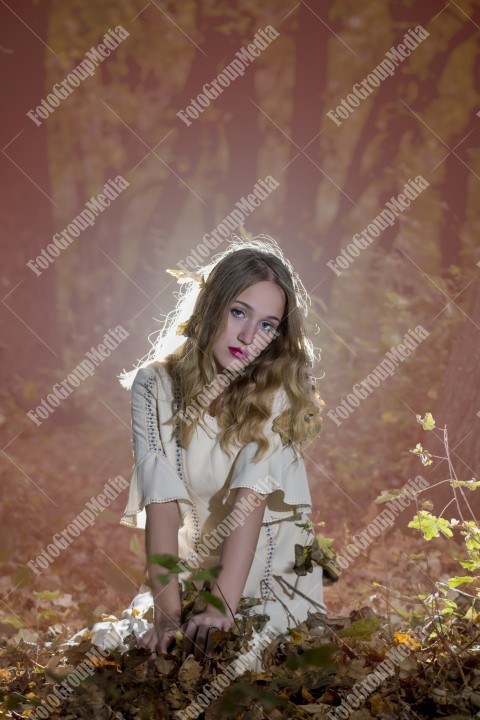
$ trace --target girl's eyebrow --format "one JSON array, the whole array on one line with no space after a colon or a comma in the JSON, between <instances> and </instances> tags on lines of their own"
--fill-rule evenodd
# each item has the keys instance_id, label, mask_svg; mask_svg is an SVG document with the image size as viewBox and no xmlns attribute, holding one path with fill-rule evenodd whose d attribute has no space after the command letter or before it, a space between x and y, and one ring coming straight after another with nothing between
<instances>
[{"instance_id":1,"label":"girl's eyebrow","mask_svg":"<svg viewBox=\"0 0 480 720\"><path fill-rule=\"evenodd\" d=\"M254 308L246 302L238 300L233 301L240 304L241 304L248 308L250 310L254 310ZM275 316L269 315L271 316L265 316L266 318L273 319L279 322L281 321Z\"/></svg>"}]
</instances>

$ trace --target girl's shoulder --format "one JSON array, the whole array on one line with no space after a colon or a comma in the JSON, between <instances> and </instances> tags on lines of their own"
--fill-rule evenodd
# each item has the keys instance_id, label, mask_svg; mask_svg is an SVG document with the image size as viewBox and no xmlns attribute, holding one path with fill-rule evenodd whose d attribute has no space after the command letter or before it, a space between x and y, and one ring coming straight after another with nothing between
<instances>
[{"instance_id":1,"label":"girl's shoulder","mask_svg":"<svg viewBox=\"0 0 480 720\"><path fill-rule=\"evenodd\" d=\"M135 377L134 382L144 384L150 381L156 381L155 384L164 394L171 396L173 392L173 385L171 376L166 362L157 360L149 363L139 368Z\"/></svg>"}]
</instances>

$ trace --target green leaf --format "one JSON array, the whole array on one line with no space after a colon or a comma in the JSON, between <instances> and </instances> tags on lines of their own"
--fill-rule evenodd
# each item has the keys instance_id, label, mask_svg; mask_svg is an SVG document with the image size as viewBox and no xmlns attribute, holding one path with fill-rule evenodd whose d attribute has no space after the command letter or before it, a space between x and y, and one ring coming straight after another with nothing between
<instances>
[{"instance_id":1,"label":"green leaf","mask_svg":"<svg viewBox=\"0 0 480 720\"><path fill-rule=\"evenodd\" d=\"M421 510L413 517L412 521L408 523L408 527L421 530L426 541L430 540L433 538L438 537L441 531L446 537L452 537L453 534L449 527L449 521L443 518L438 518L425 510Z\"/></svg>"},{"instance_id":2,"label":"green leaf","mask_svg":"<svg viewBox=\"0 0 480 720\"><path fill-rule=\"evenodd\" d=\"M417 422L418 422L422 425L424 430L432 430L435 426L435 421L433 418L431 413L427 412L424 418L420 418L422 417L420 415L416 415Z\"/></svg>"},{"instance_id":3,"label":"green leaf","mask_svg":"<svg viewBox=\"0 0 480 720\"><path fill-rule=\"evenodd\" d=\"M183 569L179 566L180 560L179 558L173 555L169 554L154 554L152 555L147 555L147 562L151 564L155 564L165 568L172 573L177 574L183 572Z\"/></svg>"},{"instance_id":4,"label":"green leaf","mask_svg":"<svg viewBox=\"0 0 480 720\"><path fill-rule=\"evenodd\" d=\"M57 611L48 609L44 609L39 611L38 615L46 619L57 618L61 618L61 614Z\"/></svg>"},{"instance_id":5,"label":"green leaf","mask_svg":"<svg viewBox=\"0 0 480 720\"><path fill-rule=\"evenodd\" d=\"M480 487L480 481L478 481L471 479L473 480L465 481L451 481L452 487L456 488L460 486L468 487L472 491Z\"/></svg>"},{"instance_id":6,"label":"green leaf","mask_svg":"<svg viewBox=\"0 0 480 720\"><path fill-rule=\"evenodd\" d=\"M480 563L479 563L475 561L467 560L469 561L459 561L460 565L464 568L468 570L473 571L478 570L480 566Z\"/></svg>"},{"instance_id":7,"label":"green leaf","mask_svg":"<svg viewBox=\"0 0 480 720\"><path fill-rule=\"evenodd\" d=\"M206 602L219 610L223 612L225 611L225 606L223 602L217 597L208 591L203 591L203 590L198 593Z\"/></svg>"},{"instance_id":8,"label":"green leaf","mask_svg":"<svg viewBox=\"0 0 480 720\"><path fill-rule=\"evenodd\" d=\"M52 601L58 598L60 591L50 591L45 590L37 592L33 590L33 593L36 597L39 602Z\"/></svg>"},{"instance_id":9,"label":"green leaf","mask_svg":"<svg viewBox=\"0 0 480 720\"><path fill-rule=\"evenodd\" d=\"M198 581L202 581L213 580L217 578L221 569L220 565L216 567L206 569L194 570L191 579L193 582Z\"/></svg>"},{"instance_id":10,"label":"green leaf","mask_svg":"<svg viewBox=\"0 0 480 720\"><path fill-rule=\"evenodd\" d=\"M163 574L158 574L157 573L156 578L160 584L165 585L165 586L169 584L172 578L171 577L170 573L161 573Z\"/></svg>"},{"instance_id":11,"label":"green leaf","mask_svg":"<svg viewBox=\"0 0 480 720\"><path fill-rule=\"evenodd\" d=\"M384 503L394 499L400 495L404 494L404 490L401 488L396 489L388 490L383 490L379 496L373 501L377 504ZM410 452L415 452L414 450Z\"/></svg>"},{"instance_id":12,"label":"green leaf","mask_svg":"<svg viewBox=\"0 0 480 720\"><path fill-rule=\"evenodd\" d=\"M355 621L348 627L342 629L336 634L342 638L348 638L360 640L370 640L372 635L380 626L382 622L381 618L366 618Z\"/></svg>"},{"instance_id":13,"label":"green leaf","mask_svg":"<svg viewBox=\"0 0 480 720\"><path fill-rule=\"evenodd\" d=\"M294 548L295 554L295 561L293 569L297 575L303 576L312 571L312 549L310 545L303 546L299 544L295 544Z\"/></svg>"},{"instance_id":14,"label":"green leaf","mask_svg":"<svg viewBox=\"0 0 480 720\"><path fill-rule=\"evenodd\" d=\"M443 598L442 600L445 605L450 608L455 609L455 610L458 609L457 603L455 601L447 599L448 598Z\"/></svg>"},{"instance_id":15,"label":"green leaf","mask_svg":"<svg viewBox=\"0 0 480 720\"><path fill-rule=\"evenodd\" d=\"M310 530L311 529L313 524L311 520L308 520L302 523L295 523L296 526L306 530Z\"/></svg>"},{"instance_id":16,"label":"green leaf","mask_svg":"<svg viewBox=\"0 0 480 720\"><path fill-rule=\"evenodd\" d=\"M313 561L327 570L329 563L333 564L333 568L337 570L336 574L340 575L340 570L336 564L336 554L333 548L334 539L318 533L311 544L304 546L295 543L295 560L294 569L297 575L303 576L312 571L313 565Z\"/></svg>"},{"instance_id":17,"label":"green leaf","mask_svg":"<svg viewBox=\"0 0 480 720\"><path fill-rule=\"evenodd\" d=\"M453 589L464 583L470 583L474 581L474 577L472 576L457 576L447 580L446 582L449 587Z\"/></svg>"},{"instance_id":18,"label":"green leaf","mask_svg":"<svg viewBox=\"0 0 480 720\"><path fill-rule=\"evenodd\" d=\"M410 450L411 453L419 455L422 463L425 466L432 464L431 455L428 451L423 449L422 445L418 442L414 450Z\"/></svg>"},{"instance_id":19,"label":"green leaf","mask_svg":"<svg viewBox=\"0 0 480 720\"><path fill-rule=\"evenodd\" d=\"M330 559L336 559L336 554L333 548L334 539L320 534L316 534L316 539L313 543L313 549L318 542L318 547L320 551ZM315 555L313 555L313 559L315 560Z\"/></svg>"},{"instance_id":20,"label":"green leaf","mask_svg":"<svg viewBox=\"0 0 480 720\"><path fill-rule=\"evenodd\" d=\"M409 619L411 616L411 612L406 610L400 609L402 608L397 607L395 610L395 614L396 613L402 617Z\"/></svg>"},{"instance_id":21,"label":"green leaf","mask_svg":"<svg viewBox=\"0 0 480 720\"><path fill-rule=\"evenodd\" d=\"M306 650L300 655L293 654L286 657L284 664L288 669L293 670L300 668L305 668L311 666L320 667L333 668L334 664L333 659L334 654L339 650L339 646L332 644L328 645L323 645L320 647L304 649Z\"/></svg>"}]
</instances>

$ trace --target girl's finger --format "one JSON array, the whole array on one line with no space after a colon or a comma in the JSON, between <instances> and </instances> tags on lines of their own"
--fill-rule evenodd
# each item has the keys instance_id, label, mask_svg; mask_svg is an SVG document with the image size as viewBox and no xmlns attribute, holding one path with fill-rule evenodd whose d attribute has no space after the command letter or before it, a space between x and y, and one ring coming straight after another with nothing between
<instances>
[{"instance_id":1,"label":"girl's finger","mask_svg":"<svg viewBox=\"0 0 480 720\"><path fill-rule=\"evenodd\" d=\"M168 654L168 649L172 644L175 634L174 630L164 634L158 646L159 650L162 654Z\"/></svg>"},{"instance_id":2,"label":"girl's finger","mask_svg":"<svg viewBox=\"0 0 480 720\"><path fill-rule=\"evenodd\" d=\"M189 655L195 642L196 635L198 628L196 624L189 620L182 628L184 635L184 640L183 645L184 653L185 657Z\"/></svg>"},{"instance_id":3,"label":"girl's finger","mask_svg":"<svg viewBox=\"0 0 480 720\"><path fill-rule=\"evenodd\" d=\"M214 634L216 630L220 630L221 628L214 627L210 627L208 633L207 645L206 649L205 654L207 658L211 659L213 656Z\"/></svg>"}]
</instances>

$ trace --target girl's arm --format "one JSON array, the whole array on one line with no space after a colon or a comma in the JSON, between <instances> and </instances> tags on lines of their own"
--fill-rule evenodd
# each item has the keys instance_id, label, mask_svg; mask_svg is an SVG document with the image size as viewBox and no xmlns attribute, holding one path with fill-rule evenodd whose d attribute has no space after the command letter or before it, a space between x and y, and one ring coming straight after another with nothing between
<instances>
[{"instance_id":1,"label":"girl's arm","mask_svg":"<svg viewBox=\"0 0 480 720\"><path fill-rule=\"evenodd\" d=\"M238 488L235 495L235 501L232 510L245 498L249 504L253 497L256 506L246 517L243 524L235 527L223 542L220 560L221 570L212 589L212 594L218 597L225 604L227 617L232 620L243 592L253 561L256 550L268 495L262 495L249 488Z\"/></svg>"},{"instance_id":2,"label":"girl's arm","mask_svg":"<svg viewBox=\"0 0 480 720\"><path fill-rule=\"evenodd\" d=\"M155 564L148 563L148 572L154 603L154 627L142 636L139 646L160 653L166 653L169 645L173 641L176 631L180 629L181 613L181 604L178 577L174 576L166 587L157 580L157 575L168 573L167 569ZM162 503L151 503L146 506L146 555L163 554L178 556L179 509L176 500Z\"/></svg>"},{"instance_id":3,"label":"girl's arm","mask_svg":"<svg viewBox=\"0 0 480 720\"><path fill-rule=\"evenodd\" d=\"M225 613L209 605L206 611L194 616L183 626L184 638L184 649L187 656L194 646L195 657L200 658L204 652L208 654L211 643L208 633L210 625L225 630L230 629L233 623L233 618L240 600L250 571L257 546L262 521L268 496L257 493L250 488L238 488L235 495L235 501L232 510L245 498L251 501L252 495L257 506L246 517L243 524L234 528L223 542L220 559L221 570L211 590L212 594L219 598L225 605Z\"/></svg>"}]
</instances>

